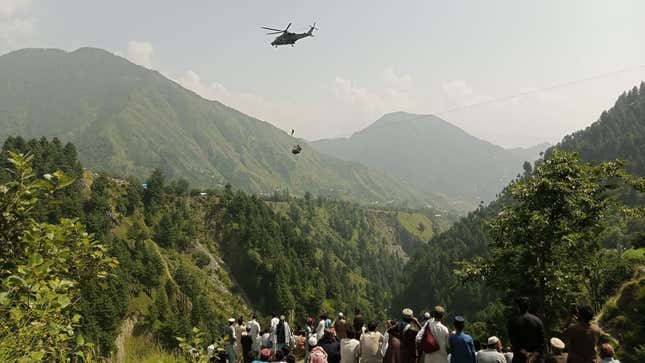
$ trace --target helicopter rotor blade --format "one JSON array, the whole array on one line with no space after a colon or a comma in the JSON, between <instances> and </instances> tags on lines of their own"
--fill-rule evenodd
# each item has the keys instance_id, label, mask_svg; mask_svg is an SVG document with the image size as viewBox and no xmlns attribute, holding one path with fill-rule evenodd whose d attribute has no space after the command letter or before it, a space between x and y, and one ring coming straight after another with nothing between
<instances>
[{"instance_id":1,"label":"helicopter rotor blade","mask_svg":"<svg viewBox=\"0 0 645 363\"><path fill-rule=\"evenodd\" d=\"M287 31L291 25L293 23L289 23L287 27L285 28L284 32L288 32Z\"/></svg>"},{"instance_id":2,"label":"helicopter rotor blade","mask_svg":"<svg viewBox=\"0 0 645 363\"><path fill-rule=\"evenodd\" d=\"M274 32L266 33L266 35L270 35L279 34L285 33L282 31L278 31Z\"/></svg>"},{"instance_id":3,"label":"helicopter rotor blade","mask_svg":"<svg viewBox=\"0 0 645 363\"><path fill-rule=\"evenodd\" d=\"M279 32L283 32L283 30L273 28L265 27L260 27L263 29L274 31Z\"/></svg>"}]
</instances>

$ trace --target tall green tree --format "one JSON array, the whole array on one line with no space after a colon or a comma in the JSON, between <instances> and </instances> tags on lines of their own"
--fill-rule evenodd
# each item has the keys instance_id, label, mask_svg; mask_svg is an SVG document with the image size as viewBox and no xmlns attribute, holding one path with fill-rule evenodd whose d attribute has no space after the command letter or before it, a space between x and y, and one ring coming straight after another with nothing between
<instances>
[{"instance_id":1,"label":"tall green tree","mask_svg":"<svg viewBox=\"0 0 645 363\"><path fill-rule=\"evenodd\" d=\"M0 186L0 362L75 361L81 358L89 358L85 340L79 329L84 317L79 313L80 282L92 278L106 278L110 270L114 269L118 262L107 254L104 246L93 239L77 220L63 219L55 224L37 222L35 214L39 199L73 183L73 179L58 171L38 179L34 175L30 157L10 152L8 160L13 166L9 173L14 177Z\"/></svg>"},{"instance_id":2,"label":"tall green tree","mask_svg":"<svg viewBox=\"0 0 645 363\"><path fill-rule=\"evenodd\" d=\"M463 264L461 272L472 278L482 278L487 284L504 292L508 297L527 296L531 298L540 315L549 317L547 323L552 329L564 318L571 303L590 302L596 291L590 291L589 286L597 285L598 271L603 266L595 262L600 249L596 236L607 227L607 217L623 207L611 191L624 184L632 183L633 179L619 162L606 162L594 165L581 162L578 154L554 150L549 158L536 164L533 173L512 183L506 191L511 199L488 225L489 246L490 254Z\"/></svg>"}]
</instances>

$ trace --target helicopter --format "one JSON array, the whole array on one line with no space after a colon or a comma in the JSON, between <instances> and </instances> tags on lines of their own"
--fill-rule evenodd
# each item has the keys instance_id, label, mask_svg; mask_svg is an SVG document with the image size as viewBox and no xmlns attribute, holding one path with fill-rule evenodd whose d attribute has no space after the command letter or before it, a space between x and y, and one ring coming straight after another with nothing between
<instances>
[{"instance_id":1,"label":"helicopter","mask_svg":"<svg viewBox=\"0 0 645 363\"><path fill-rule=\"evenodd\" d=\"M273 31L266 35L281 34L273 40L270 44L275 47L282 45L286 45L291 44L292 48L297 40L307 37L313 37L313 30L318 30L315 25L316 25L315 21L310 27L309 31L302 33L297 33L289 32L288 30L292 23L289 23L285 29L281 30L273 28L265 27L260 27L265 30L269 30Z\"/></svg>"}]
</instances>

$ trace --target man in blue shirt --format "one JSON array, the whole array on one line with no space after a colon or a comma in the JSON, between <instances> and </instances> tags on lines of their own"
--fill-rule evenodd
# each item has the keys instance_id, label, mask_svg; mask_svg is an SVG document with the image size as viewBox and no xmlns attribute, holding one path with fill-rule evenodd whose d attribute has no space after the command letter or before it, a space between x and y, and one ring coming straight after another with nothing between
<instances>
[{"instance_id":1,"label":"man in blue shirt","mask_svg":"<svg viewBox=\"0 0 645 363\"><path fill-rule=\"evenodd\" d=\"M461 316L455 316L453 324L456 333L449 335L448 344L450 352L450 363L476 363L476 353L472 337L469 335L463 332L465 325L465 319Z\"/></svg>"}]
</instances>

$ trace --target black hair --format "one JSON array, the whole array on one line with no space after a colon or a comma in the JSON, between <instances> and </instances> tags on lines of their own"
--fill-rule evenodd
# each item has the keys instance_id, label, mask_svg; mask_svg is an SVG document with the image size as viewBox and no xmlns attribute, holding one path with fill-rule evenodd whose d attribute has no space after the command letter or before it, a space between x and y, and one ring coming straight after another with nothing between
<instances>
[{"instance_id":1,"label":"black hair","mask_svg":"<svg viewBox=\"0 0 645 363\"><path fill-rule=\"evenodd\" d=\"M528 297L522 296L523 297L518 297L516 300L516 304L520 312L520 313L524 313L528 312L529 308L530 301Z\"/></svg>"},{"instance_id":2,"label":"black hair","mask_svg":"<svg viewBox=\"0 0 645 363\"><path fill-rule=\"evenodd\" d=\"M453 326L454 324L455 329L459 330L459 331L463 330L465 326L465 322L463 321L454 321Z\"/></svg>"},{"instance_id":3,"label":"black hair","mask_svg":"<svg viewBox=\"0 0 645 363\"><path fill-rule=\"evenodd\" d=\"M286 357L286 362L289 363L296 363L296 359L294 355L290 354L289 353Z\"/></svg>"},{"instance_id":4,"label":"black hair","mask_svg":"<svg viewBox=\"0 0 645 363\"><path fill-rule=\"evenodd\" d=\"M368 331L372 331L370 332L376 331L378 324L376 321L372 321L368 323Z\"/></svg>"},{"instance_id":5,"label":"black hair","mask_svg":"<svg viewBox=\"0 0 645 363\"><path fill-rule=\"evenodd\" d=\"M347 330L346 334L347 338L352 339L354 339L356 337L356 333L354 329L352 328L351 328Z\"/></svg>"},{"instance_id":6,"label":"black hair","mask_svg":"<svg viewBox=\"0 0 645 363\"><path fill-rule=\"evenodd\" d=\"M591 307L587 305L582 305L578 307L578 314L581 319L585 322L589 322L593 319L594 313Z\"/></svg>"},{"instance_id":7,"label":"black hair","mask_svg":"<svg viewBox=\"0 0 645 363\"><path fill-rule=\"evenodd\" d=\"M275 359L276 361L280 361L283 360L284 356L285 356L283 351L281 350L277 350L275 354Z\"/></svg>"}]
</instances>

